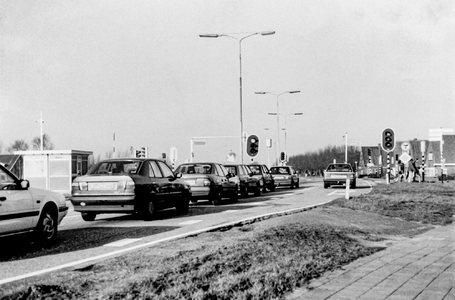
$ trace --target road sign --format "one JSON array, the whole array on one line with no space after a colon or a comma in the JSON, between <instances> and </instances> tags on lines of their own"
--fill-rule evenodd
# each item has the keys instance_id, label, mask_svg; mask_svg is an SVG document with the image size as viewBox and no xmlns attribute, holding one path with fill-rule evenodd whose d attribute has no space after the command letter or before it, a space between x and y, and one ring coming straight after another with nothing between
<instances>
[{"instance_id":1,"label":"road sign","mask_svg":"<svg viewBox=\"0 0 455 300\"><path fill-rule=\"evenodd\" d=\"M399 158L404 164L407 164L410 160L412 158L407 152L403 152L402 156L401 154Z\"/></svg>"},{"instance_id":2,"label":"road sign","mask_svg":"<svg viewBox=\"0 0 455 300\"><path fill-rule=\"evenodd\" d=\"M237 158L236 159L236 154L234 152L230 151L226 153L225 158L225 162L228 163L235 163Z\"/></svg>"}]
</instances>

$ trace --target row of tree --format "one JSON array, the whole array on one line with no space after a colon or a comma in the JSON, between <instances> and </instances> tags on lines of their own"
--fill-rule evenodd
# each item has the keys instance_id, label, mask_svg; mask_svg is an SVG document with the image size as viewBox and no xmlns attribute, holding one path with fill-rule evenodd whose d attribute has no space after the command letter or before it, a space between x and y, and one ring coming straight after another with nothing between
<instances>
[{"instance_id":1,"label":"row of tree","mask_svg":"<svg viewBox=\"0 0 455 300\"><path fill-rule=\"evenodd\" d=\"M307 152L306 153L293 156L290 156L288 164L291 165L302 172L306 172L320 174L320 172L326 168L328 164L333 163L334 159L338 162L344 162L345 158L346 148L343 146L336 146L330 145L325 148ZM349 162L354 167L356 162L359 162L360 156L360 152L357 147L353 146L349 146L347 149L348 164Z\"/></svg>"},{"instance_id":2,"label":"row of tree","mask_svg":"<svg viewBox=\"0 0 455 300\"><path fill-rule=\"evenodd\" d=\"M6 153L12 153L15 151L24 151L32 149L35 150L40 150L41 148L41 136L36 136L38 137L34 137L30 143L28 143L24 140L16 140L12 143L5 149ZM53 150L54 146L48 134L43 134L43 150ZM3 153L2 148L2 144L0 144L0 153Z\"/></svg>"}]
</instances>

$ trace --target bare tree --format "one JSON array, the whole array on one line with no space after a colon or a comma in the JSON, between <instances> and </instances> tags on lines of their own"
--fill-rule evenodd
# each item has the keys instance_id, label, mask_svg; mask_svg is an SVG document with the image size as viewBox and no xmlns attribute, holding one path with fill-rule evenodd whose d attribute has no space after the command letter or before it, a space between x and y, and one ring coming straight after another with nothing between
<instances>
[{"instance_id":1,"label":"bare tree","mask_svg":"<svg viewBox=\"0 0 455 300\"><path fill-rule=\"evenodd\" d=\"M43 150L53 150L54 148L54 146L50 139L49 134L48 136L45 132L43 135ZM34 138L33 139L31 143L32 143L32 145L33 149L37 150L41 150L41 138L42 137L38 136Z\"/></svg>"},{"instance_id":2,"label":"bare tree","mask_svg":"<svg viewBox=\"0 0 455 300\"><path fill-rule=\"evenodd\" d=\"M11 153L12 153L15 151L25 151L29 149L29 145L23 140L15 140L6 150L6 152Z\"/></svg>"}]
</instances>

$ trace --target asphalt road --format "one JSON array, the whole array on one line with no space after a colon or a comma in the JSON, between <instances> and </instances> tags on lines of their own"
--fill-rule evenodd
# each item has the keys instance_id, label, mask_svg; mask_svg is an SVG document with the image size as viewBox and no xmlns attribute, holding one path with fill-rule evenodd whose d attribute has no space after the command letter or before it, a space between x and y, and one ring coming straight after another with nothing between
<instances>
[{"instance_id":1,"label":"asphalt road","mask_svg":"<svg viewBox=\"0 0 455 300\"><path fill-rule=\"evenodd\" d=\"M220 206L214 206L206 201L201 201L195 204L191 204L189 213L185 215L177 215L174 209L159 212L156 219L151 221L145 221L135 216L129 215L99 215L94 222L84 222L78 213L74 212L71 206L68 214L60 224L57 242L52 247L42 248L32 244L27 238L21 237L10 238L1 242L0 253L0 284L11 282L25 278L39 275L64 268L77 267L93 263L165 241L191 235L221 226L225 226L256 217L285 211L300 210L307 207L325 203L337 198L345 197L345 188L341 186L324 189L320 178L302 177L299 189L278 188L276 192L264 193L259 197L240 198L237 203L230 203L227 198ZM370 191L372 181L358 179L357 189L350 189L350 196L355 196Z\"/></svg>"}]
</instances>

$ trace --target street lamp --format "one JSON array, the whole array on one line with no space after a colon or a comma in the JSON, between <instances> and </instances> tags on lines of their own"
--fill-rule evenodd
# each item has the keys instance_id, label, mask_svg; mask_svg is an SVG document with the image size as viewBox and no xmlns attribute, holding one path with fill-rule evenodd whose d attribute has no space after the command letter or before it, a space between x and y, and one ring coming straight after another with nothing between
<instances>
[{"instance_id":1,"label":"street lamp","mask_svg":"<svg viewBox=\"0 0 455 300\"><path fill-rule=\"evenodd\" d=\"M255 94L259 94L262 95L267 94L271 94L276 96L277 106L277 114L276 112L277 120L277 149L278 153L277 154L277 161L279 161L280 146L279 141L279 114L280 116L279 109L279 97L282 95L287 93L291 94L296 93L300 93L300 91L299 90L295 90L293 91L287 91L277 94L270 92L255 92Z\"/></svg>"},{"instance_id":2,"label":"street lamp","mask_svg":"<svg viewBox=\"0 0 455 300\"><path fill-rule=\"evenodd\" d=\"M247 35L240 38L227 34L202 34L198 36L205 38L210 38L227 37L232 38L238 41L239 43L239 51L240 73L240 147L241 163L243 163L243 154L244 150L243 143L243 118L242 89L242 70L241 47L241 42L245 39L254 35L258 35L259 34L263 36L271 35L275 34L275 31L263 31L259 32L256 32L248 34Z\"/></svg>"},{"instance_id":3,"label":"street lamp","mask_svg":"<svg viewBox=\"0 0 455 300\"><path fill-rule=\"evenodd\" d=\"M300 112L298 113L292 113L284 114L278 113L267 113L270 115L280 115L284 116L285 123L285 127L281 129L284 130L285 136L285 152L287 156L287 117L292 115L299 116L303 115L304 114Z\"/></svg>"}]
</instances>

